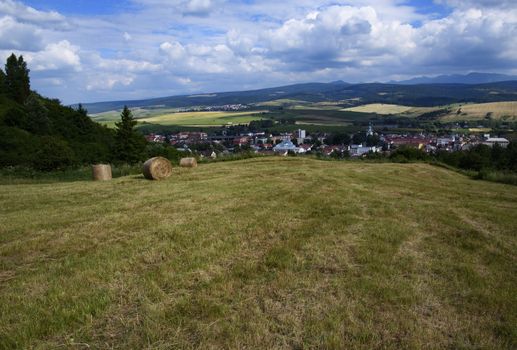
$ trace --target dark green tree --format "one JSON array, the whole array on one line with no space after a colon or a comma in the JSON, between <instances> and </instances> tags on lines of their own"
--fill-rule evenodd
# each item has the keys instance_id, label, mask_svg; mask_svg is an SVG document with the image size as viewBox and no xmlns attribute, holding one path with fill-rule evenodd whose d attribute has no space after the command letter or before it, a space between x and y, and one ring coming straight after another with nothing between
<instances>
[{"instance_id":1,"label":"dark green tree","mask_svg":"<svg viewBox=\"0 0 517 350\"><path fill-rule=\"evenodd\" d=\"M5 67L6 80L6 89L11 98L19 103L23 104L30 94L30 85L29 70L22 56L16 57L17 56L13 53L7 60Z\"/></svg>"},{"instance_id":2,"label":"dark green tree","mask_svg":"<svg viewBox=\"0 0 517 350\"><path fill-rule=\"evenodd\" d=\"M35 134L45 135L50 133L51 129L51 122L48 116L48 109L44 105L36 93L31 93L25 102L25 106L27 117L27 130Z\"/></svg>"},{"instance_id":3,"label":"dark green tree","mask_svg":"<svg viewBox=\"0 0 517 350\"><path fill-rule=\"evenodd\" d=\"M343 133L336 133L331 136L329 140L330 144L337 145L349 145L351 141L351 138L349 134Z\"/></svg>"},{"instance_id":4,"label":"dark green tree","mask_svg":"<svg viewBox=\"0 0 517 350\"><path fill-rule=\"evenodd\" d=\"M6 126L20 128L18 129L29 130L29 122L27 114L25 110L20 107L16 106L10 108L5 112L4 117L4 122Z\"/></svg>"},{"instance_id":5,"label":"dark green tree","mask_svg":"<svg viewBox=\"0 0 517 350\"><path fill-rule=\"evenodd\" d=\"M366 145L369 147L376 146L380 143L380 139L378 135L368 135L366 138Z\"/></svg>"},{"instance_id":6,"label":"dark green tree","mask_svg":"<svg viewBox=\"0 0 517 350\"><path fill-rule=\"evenodd\" d=\"M116 123L116 133L114 157L116 161L124 162L130 164L141 162L145 157L146 141L144 137L134 129L137 123L128 107L125 105L121 115L121 121Z\"/></svg>"},{"instance_id":7,"label":"dark green tree","mask_svg":"<svg viewBox=\"0 0 517 350\"><path fill-rule=\"evenodd\" d=\"M363 133L356 133L358 134L354 134L352 140L353 144L361 144L365 142L366 142L366 135Z\"/></svg>"},{"instance_id":8,"label":"dark green tree","mask_svg":"<svg viewBox=\"0 0 517 350\"><path fill-rule=\"evenodd\" d=\"M508 146L506 150L507 155L508 159L508 166L507 164L508 169L512 170L517 172L517 142L511 142Z\"/></svg>"},{"instance_id":9,"label":"dark green tree","mask_svg":"<svg viewBox=\"0 0 517 350\"><path fill-rule=\"evenodd\" d=\"M77 112L73 120L74 125L78 128L80 134L84 135L85 134L89 134L87 133L91 132L92 126L91 119L89 118L87 109L84 108L82 104L78 104L78 107L76 111Z\"/></svg>"},{"instance_id":10,"label":"dark green tree","mask_svg":"<svg viewBox=\"0 0 517 350\"><path fill-rule=\"evenodd\" d=\"M80 102L78 105L77 112L86 117L88 116L88 113L87 108L86 110Z\"/></svg>"},{"instance_id":11,"label":"dark green tree","mask_svg":"<svg viewBox=\"0 0 517 350\"><path fill-rule=\"evenodd\" d=\"M0 68L0 94L2 94L6 93L6 76L4 72Z\"/></svg>"},{"instance_id":12,"label":"dark green tree","mask_svg":"<svg viewBox=\"0 0 517 350\"><path fill-rule=\"evenodd\" d=\"M73 151L70 147L67 141L61 138L53 136L42 136L40 139L40 143L34 159L33 164L34 168L44 171L50 171L58 169L64 169L73 165L77 162Z\"/></svg>"}]
</instances>

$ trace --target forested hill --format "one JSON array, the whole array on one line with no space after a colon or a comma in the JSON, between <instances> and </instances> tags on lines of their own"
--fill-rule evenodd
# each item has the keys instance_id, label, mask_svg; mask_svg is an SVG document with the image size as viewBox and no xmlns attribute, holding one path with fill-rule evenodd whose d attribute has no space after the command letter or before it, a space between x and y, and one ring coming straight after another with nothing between
<instances>
[{"instance_id":1,"label":"forested hill","mask_svg":"<svg viewBox=\"0 0 517 350\"><path fill-rule=\"evenodd\" d=\"M471 102L481 103L486 102L512 101L517 100L517 81L498 82L483 84L427 84L409 85L376 83L362 84L350 84L340 81L329 83L316 83L300 84L256 90L175 96L142 100L103 102L84 104L91 113L98 113L113 110L119 110L125 105L132 107L168 107L172 108L232 104L250 104L282 99L289 99L315 102L348 100L356 104L377 103L401 104L411 106L436 106L454 103Z\"/></svg>"},{"instance_id":2,"label":"forested hill","mask_svg":"<svg viewBox=\"0 0 517 350\"><path fill-rule=\"evenodd\" d=\"M62 106L59 101L46 98L31 90L30 85L29 70L22 56L17 57L13 54L7 60L4 71L0 69L0 167L11 166L25 166L42 170L50 170L77 164L91 163L110 160L114 137L114 132L92 121L84 109L75 110L69 107Z\"/></svg>"}]
</instances>

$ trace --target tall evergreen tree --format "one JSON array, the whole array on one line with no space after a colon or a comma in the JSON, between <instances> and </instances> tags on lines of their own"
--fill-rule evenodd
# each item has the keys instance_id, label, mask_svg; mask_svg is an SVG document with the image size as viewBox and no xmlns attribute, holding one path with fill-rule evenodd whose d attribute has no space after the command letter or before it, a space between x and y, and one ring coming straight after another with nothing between
<instances>
[{"instance_id":1,"label":"tall evergreen tree","mask_svg":"<svg viewBox=\"0 0 517 350\"><path fill-rule=\"evenodd\" d=\"M145 138L134 129L137 123L134 119L132 113L125 105L121 115L121 120L115 124L116 126L115 152L114 156L117 161L125 162L131 164L144 160L145 156L145 152L146 142Z\"/></svg>"},{"instance_id":2,"label":"tall evergreen tree","mask_svg":"<svg viewBox=\"0 0 517 350\"><path fill-rule=\"evenodd\" d=\"M82 115L86 117L88 116L88 113L87 108L86 110L80 102L78 105L77 112L78 112Z\"/></svg>"},{"instance_id":3,"label":"tall evergreen tree","mask_svg":"<svg viewBox=\"0 0 517 350\"><path fill-rule=\"evenodd\" d=\"M28 128L27 130L35 134L45 135L50 133L51 129L51 122L48 116L48 110L41 101L39 96L35 93L31 93L25 101L25 108L27 115Z\"/></svg>"},{"instance_id":4,"label":"tall evergreen tree","mask_svg":"<svg viewBox=\"0 0 517 350\"><path fill-rule=\"evenodd\" d=\"M20 103L24 103L27 98L30 94L30 85L29 70L26 63L23 58L23 56L15 57L17 56L13 53L7 60L5 67L6 81L6 88L11 98Z\"/></svg>"},{"instance_id":5,"label":"tall evergreen tree","mask_svg":"<svg viewBox=\"0 0 517 350\"><path fill-rule=\"evenodd\" d=\"M6 76L2 69L0 69L0 94L6 93Z\"/></svg>"}]
</instances>

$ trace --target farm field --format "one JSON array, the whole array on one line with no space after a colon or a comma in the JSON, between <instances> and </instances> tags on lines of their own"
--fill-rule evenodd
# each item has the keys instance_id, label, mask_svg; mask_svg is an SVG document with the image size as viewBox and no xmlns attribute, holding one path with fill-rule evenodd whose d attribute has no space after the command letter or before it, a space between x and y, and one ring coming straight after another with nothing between
<instances>
[{"instance_id":1,"label":"farm field","mask_svg":"<svg viewBox=\"0 0 517 350\"><path fill-rule=\"evenodd\" d=\"M412 118L417 117L422 114L433 111L444 107L415 107L399 105L387 104L382 104L376 103L374 104L370 104L364 105L343 109L343 111L356 112L374 114L381 116L387 116L396 115L396 116Z\"/></svg>"},{"instance_id":2,"label":"farm field","mask_svg":"<svg viewBox=\"0 0 517 350\"><path fill-rule=\"evenodd\" d=\"M301 124L324 125L348 125L356 121L364 121L376 115L364 113L346 111L332 110L297 109L288 109L280 112L276 111L269 113L268 117L277 120L286 120Z\"/></svg>"},{"instance_id":3,"label":"farm field","mask_svg":"<svg viewBox=\"0 0 517 350\"><path fill-rule=\"evenodd\" d=\"M401 114L409 111L413 109L413 107L399 105L383 104L369 104L343 109L345 111L359 112L366 113L374 113L382 115Z\"/></svg>"},{"instance_id":4,"label":"farm field","mask_svg":"<svg viewBox=\"0 0 517 350\"><path fill-rule=\"evenodd\" d=\"M197 126L219 126L231 124L246 124L254 120L259 120L263 118L261 114L255 111L239 112L222 112L216 111L214 112L187 112L167 114L147 118L139 119L140 122L144 122L165 125Z\"/></svg>"},{"instance_id":5,"label":"farm field","mask_svg":"<svg viewBox=\"0 0 517 350\"><path fill-rule=\"evenodd\" d=\"M137 119L146 118L166 114L178 112L178 109L166 108L133 108L131 109L133 116ZM95 114L89 115L92 119L98 122L104 123L109 122L114 122L119 120L121 111L111 111Z\"/></svg>"},{"instance_id":6,"label":"farm field","mask_svg":"<svg viewBox=\"0 0 517 350\"><path fill-rule=\"evenodd\" d=\"M308 102L306 101L290 99L276 99L278 100L273 100L269 101L256 103L255 105L259 107L274 107L287 106L303 104L307 104Z\"/></svg>"},{"instance_id":7,"label":"farm field","mask_svg":"<svg viewBox=\"0 0 517 350\"><path fill-rule=\"evenodd\" d=\"M221 126L231 124L246 124L254 120L264 119L260 112L255 111L237 112L226 112L222 111L206 112L173 112L165 111L161 112L157 111L151 116L145 116L139 115L137 110L135 114L135 119L140 123L149 123L167 126L172 125L197 127L202 126L206 127L217 126ZM114 123L119 120L120 114L111 113L100 116L93 116L94 120L114 128Z\"/></svg>"},{"instance_id":8,"label":"farm field","mask_svg":"<svg viewBox=\"0 0 517 350\"><path fill-rule=\"evenodd\" d=\"M174 169L173 177L161 182L146 181L139 175L121 177L108 182L17 183L0 179L0 211L0 348L184 348L193 349L220 348L277 349L308 348L342 349L347 348L481 348L514 349L517 344L517 294L517 216L517 187L474 180L445 169L424 164L406 164L320 161L315 159L270 157L240 161L204 164L195 169Z\"/></svg>"},{"instance_id":9,"label":"farm field","mask_svg":"<svg viewBox=\"0 0 517 350\"><path fill-rule=\"evenodd\" d=\"M435 107L414 107L398 105L382 104L369 104L343 109L343 111L367 113L374 113L380 115L393 115L411 117L416 117L424 113L440 109L449 108L452 112L439 118L442 122L447 122L467 120L479 120L483 119L491 112L491 119L501 119L509 121L513 121L517 120L517 101L511 101L509 102L501 102L474 104L456 104L447 106Z\"/></svg>"},{"instance_id":10,"label":"farm field","mask_svg":"<svg viewBox=\"0 0 517 350\"><path fill-rule=\"evenodd\" d=\"M500 102L477 104L471 104L459 105L457 108L453 109L453 113L450 114L441 118L444 121L454 121L467 119L470 120L481 120L486 118L488 113L490 113L490 118L492 119L510 121L517 121L517 101L511 101L509 102ZM461 112L458 114L458 110Z\"/></svg>"},{"instance_id":11,"label":"farm field","mask_svg":"<svg viewBox=\"0 0 517 350\"><path fill-rule=\"evenodd\" d=\"M322 126L321 130L345 130L349 132L355 131L349 126L358 121L363 122L373 118L378 119L391 116L414 118L431 111L448 108L451 113L438 117L441 122L452 122L466 120L482 120L490 113L490 118L511 121L517 121L517 102L502 102L478 104L458 104L436 107L415 107L385 104L368 104L344 109L335 102L313 103L302 101L285 99L287 100L276 100L260 104L261 107L275 107L284 106L284 110L275 110L269 111L255 110L235 112L225 112L221 111L209 112L180 112L176 109L156 109L134 108L132 112L140 125L149 124L165 126L192 127L215 127L233 124L246 124L251 121L266 118L277 120L287 120L299 125L303 125L315 127ZM115 111L92 115L92 119L113 128L120 117L120 113Z\"/></svg>"},{"instance_id":12,"label":"farm field","mask_svg":"<svg viewBox=\"0 0 517 350\"><path fill-rule=\"evenodd\" d=\"M334 110L338 111L343 109L339 105L344 101L340 101L330 102L331 101L323 102L312 102L299 100L283 99L277 99L279 100L274 100L255 104L255 106L262 107L283 107L287 109L317 110Z\"/></svg>"}]
</instances>

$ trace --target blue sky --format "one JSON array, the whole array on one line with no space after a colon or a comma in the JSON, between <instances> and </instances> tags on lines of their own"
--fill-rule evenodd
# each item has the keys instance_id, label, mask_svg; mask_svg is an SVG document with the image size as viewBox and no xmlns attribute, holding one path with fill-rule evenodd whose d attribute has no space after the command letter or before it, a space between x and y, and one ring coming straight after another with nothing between
<instances>
[{"instance_id":1,"label":"blue sky","mask_svg":"<svg viewBox=\"0 0 517 350\"><path fill-rule=\"evenodd\" d=\"M60 99L66 103L145 98L178 94L249 89L303 82L342 80L352 82L384 81L410 78L414 76L465 73L476 71L517 74L517 3L513 0L298 0L118 0L24 0L0 0L0 55L3 60L12 52L24 55L31 70L32 86L42 94Z\"/></svg>"},{"instance_id":2,"label":"blue sky","mask_svg":"<svg viewBox=\"0 0 517 350\"><path fill-rule=\"evenodd\" d=\"M39 0L31 0L29 1L24 1L23 3L36 9L44 11L57 11L65 15L78 15L83 16L106 15L119 13L134 10L134 6L131 2L122 0L96 0L47 0L43 1Z\"/></svg>"}]
</instances>

